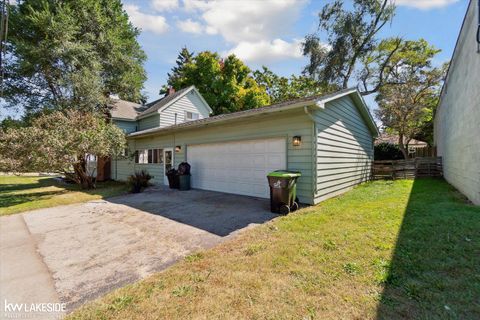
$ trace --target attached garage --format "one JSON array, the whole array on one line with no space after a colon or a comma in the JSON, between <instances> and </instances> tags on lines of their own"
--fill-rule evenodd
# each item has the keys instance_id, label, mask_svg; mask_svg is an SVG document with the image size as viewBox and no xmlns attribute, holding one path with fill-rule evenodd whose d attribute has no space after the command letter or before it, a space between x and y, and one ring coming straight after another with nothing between
<instances>
[{"instance_id":1,"label":"attached garage","mask_svg":"<svg viewBox=\"0 0 480 320\"><path fill-rule=\"evenodd\" d=\"M373 160L373 139L379 132L361 96L356 89L347 89L333 94L300 99L260 108L185 122L180 124L134 132L128 135L129 149L154 154L160 150L171 150L173 159L169 158L175 166L186 160L191 164L191 183L194 188L265 198L269 198L269 189L266 176L269 171L285 169L299 171L302 175L297 182L297 195L301 203L313 204L346 191L357 184L367 180L370 175L370 165ZM140 170L146 170L155 176L154 183L164 184L165 161L159 157L157 163L154 157L152 163L136 163L131 160L124 160L116 167L120 168L117 176L122 177Z\"/></svg>"},{"instance_id":2,"label":"attached garage","mask_svg":"<svg viewBox=\"0 0 480 320\"><path fill-rule=\"evenodd\" d=\"M234 141L229 142L208 144L192 145L187 145L187 160L195 170L193 170L191 179L193 188L267 198L269 197L269 189L266 183L266 174L274 170L287 169L286 139L282 138L276 138L272 139L265 139Z\"/></svg>"}]
</instances>

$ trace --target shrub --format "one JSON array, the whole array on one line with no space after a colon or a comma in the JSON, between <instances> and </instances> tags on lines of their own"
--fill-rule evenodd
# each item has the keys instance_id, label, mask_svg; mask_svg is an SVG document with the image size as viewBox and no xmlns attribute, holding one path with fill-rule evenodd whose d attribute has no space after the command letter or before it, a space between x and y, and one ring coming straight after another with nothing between
<instances>
[{"instance_id":1,"label":"shrub","mask_svg":"<svg viewBox=\"0 0 480 320\"><path fill-rule=\"evenodd\" d=\"M403 155L398 145L386 142L383 142L379 144L374 146L374 160L399 160L404 159Z\"/></svg>"},{"instance_id":2,"label":"shrub","mask_svg":"<svg viewBox=\"0 0 480 320\"><path fill-rule=\"evenodd\" d=\"M138 193L142 191L142 190L150 185L149 181L153 178L146 170L143 170L139 172L136 172L128 177L127 182L131 189L132 194L133 193Z\"/></svg>"}]
</instances>

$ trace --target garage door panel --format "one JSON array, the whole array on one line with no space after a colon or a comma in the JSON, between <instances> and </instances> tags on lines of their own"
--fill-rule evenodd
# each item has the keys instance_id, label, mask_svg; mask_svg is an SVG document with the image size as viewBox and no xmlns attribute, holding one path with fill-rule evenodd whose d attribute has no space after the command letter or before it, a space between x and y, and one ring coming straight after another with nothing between
<instances>
[{"instance_id":1,"label":"garage door panel","mask_svg":"<svg viewBox=\"0 0 480 320\"><path fill-rule=\"evenodd\" d=\"M266 175L270 171L282 169L286 169L286 144L285 139L273 139L255 140L199 145L189 145L187 153L188 161L192 167L192 187L202 189L268 198L269 196L269 190Z\"/></svg>"}]
</instances>

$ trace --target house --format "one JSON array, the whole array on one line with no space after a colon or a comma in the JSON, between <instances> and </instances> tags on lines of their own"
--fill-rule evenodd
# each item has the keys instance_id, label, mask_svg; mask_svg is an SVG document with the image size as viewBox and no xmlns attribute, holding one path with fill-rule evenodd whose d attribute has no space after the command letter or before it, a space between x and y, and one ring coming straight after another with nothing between
<instances>
[{"instance_id":1,"label":"house","mask_svg":"<svg viewBox=\"0 0 480 320\"><path fill-rule=\"evenodd\" d=\"M212 112L208 104L194 86L190 86L176 92L172 89L169 90L166 96L145 105L123 100L116 97L112 97L112 102L109 109L111 121L124 131L127 134L152 128L165 127L181 123L186 121L202 119L209 116ZM123 164L122 162L112 161L109 159L98 159L95 157L87 163L90 168L88 171L95 175L98 181L102 181L110 179L119 179L118 171L124 172L116 166Z\"/></svg>"},{"instance_id":2,"label":"house","mask_svg":"<svg viewBox=\"0 0 480 320\"><path fill-rule=\"evenodd\" d=\"M184 161L188 161L192 168L192 187L196 188L265 198L269 198L269 189L266 177L267 172L280 169L297 170L303 173L297 184L297 193L301 203L313 204L344 192L369 178L373 156L373 141L379 132L365 103L356 89L347 89L328 95L304 98L255 109L209 117L210 109L195 89L191 87L186 89L191 95L182 90L143 107L132 105L128 120L121 110L111 114L115 122L128 133L129 150L135 151L136 156L112 161L112 179L124 180L133 172L145 169L154 176L153 182L157 184L168 184L164 172ZM183 104L179 96L186 97L191 101Z\"/></svg>"},{"instance_id":3,"label":"house","mask_svg":"<svg viewBox=\"0 0 480 320\"><path fill-rule=\"evenodd\" d=\"M434 121L434 143L437 149L437 154L443 158L443 173L446 180L469 198L474 203L480 206L480 7L478 0L471 0L467 10L441 94Z\"/></svg>"},{"instance_id":4,"label":"house","mask_svg":"<svg viewBox=\"0 0 480 320\"><path fill-rule=\"evenodd\" d=\"M427 142L422 141L414 139L408 140L405 136L403 142L406 147L408 141L408 154L409 158L413 158L421 156L428 156L433 151L429 147ZM398 145L399 137L396 135L390 134L383 132L377 138L374 143L375 146L383 143L387 143L395 145Z\"/></svg>"}]
</instances>

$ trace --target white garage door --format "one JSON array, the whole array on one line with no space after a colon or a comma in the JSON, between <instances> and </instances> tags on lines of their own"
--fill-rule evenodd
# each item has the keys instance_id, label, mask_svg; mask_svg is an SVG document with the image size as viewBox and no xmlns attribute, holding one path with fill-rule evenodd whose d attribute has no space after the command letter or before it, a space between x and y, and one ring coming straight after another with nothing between
<instances>
[{"instance_id":1,"label":"white garage door","mask_svg":"<svg viewBox=\"0 0 480 320\"><path fill-rule=\"evenodd\" d=\"M269 189L266 174L274 170L286 169L286 143L285 139L277 139L271 139L253 140L210 144L194 145L188 145L187 154L188 161L191 165L191 182L193 188L260 197L269 198Z\"/></svg>"}]
</instances>

